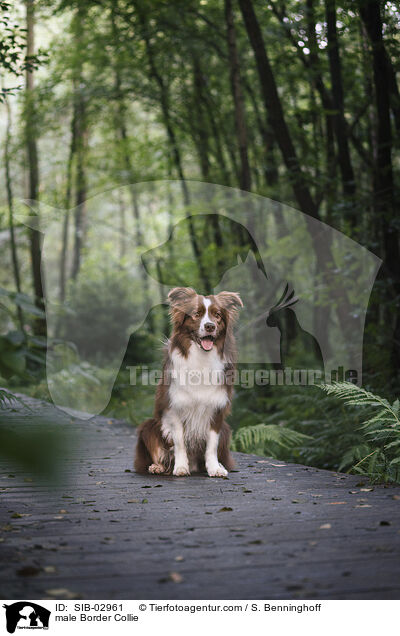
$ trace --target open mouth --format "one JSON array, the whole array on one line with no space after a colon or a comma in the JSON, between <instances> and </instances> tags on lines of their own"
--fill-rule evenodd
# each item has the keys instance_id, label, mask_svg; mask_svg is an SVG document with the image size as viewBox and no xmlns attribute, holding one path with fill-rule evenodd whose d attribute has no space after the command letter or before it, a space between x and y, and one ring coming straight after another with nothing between
<instances>
[{"instance_id":1,"label":"open mouth","mask_svg":"<svg viewBox=\"0 0 400 636\"><path fill-rule=\"evenodd\" d=\"M214 344L214 337L210 335L208 335L200 339L200 345L204 351L209 351L213 348Z\"/></svg>"}]
</instances>

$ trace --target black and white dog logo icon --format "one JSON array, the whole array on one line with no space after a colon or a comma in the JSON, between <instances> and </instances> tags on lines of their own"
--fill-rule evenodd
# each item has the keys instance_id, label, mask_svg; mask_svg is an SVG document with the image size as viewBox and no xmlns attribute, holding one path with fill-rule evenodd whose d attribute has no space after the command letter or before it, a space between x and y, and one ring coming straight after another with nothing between
<instances>
[{"instance_id":1,"label":"black and white dog logo icon","mask_svg":"<svg viewBox=\"0 0 400 636\"><path fill-rule=\"evenodd\" d=\"M51 612L45 608L32 602L25 601L17 602L10 605L3 605L6 611L6 623L7 631L12 634L15 632L16 628L30 629L48 629L49 620Z\"/></svg>"}]
</instances>

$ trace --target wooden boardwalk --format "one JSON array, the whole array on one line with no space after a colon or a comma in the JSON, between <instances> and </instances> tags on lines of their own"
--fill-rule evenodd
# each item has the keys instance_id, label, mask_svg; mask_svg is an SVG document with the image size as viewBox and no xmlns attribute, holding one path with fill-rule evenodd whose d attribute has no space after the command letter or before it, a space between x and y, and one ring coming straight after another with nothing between
<instances>
[{"instance_id":1,"label":"wooden boardwalk","mask_svg":"<svg viewBox=\"0 0 400 636\"><path fill-rule=\"evenodd\" d=\"M184 478L135 475L132 466L134 431L125 424L100 417L90 421L73 420L51 406L29 400L36 413L51 419L56 428L67 429L75 443L71 452L62 462L62 481L57 485L50 485L23 472L5 461L1 461L0 499L0 597L8 599L80 598L93 599L331 599L400 598L400 487L370 486L360 478L244 454L236 454L237 470L226 479L211 479L203 475ZM22 432L32 425L30 412L21 410L14 414L15 428Z\"/></svg>"}]
</instances>

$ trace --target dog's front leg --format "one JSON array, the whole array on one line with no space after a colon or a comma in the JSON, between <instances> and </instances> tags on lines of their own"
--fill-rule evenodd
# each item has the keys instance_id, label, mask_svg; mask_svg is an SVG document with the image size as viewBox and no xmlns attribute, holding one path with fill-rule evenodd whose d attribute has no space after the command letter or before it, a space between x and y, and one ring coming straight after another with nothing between
<instances>
[{"instance_id":1,"label":"dog's front leg","mask_svg":"<svg viewBox=\"0 0 400 636\"><path fill-rule=\"evenodd\" d=\"M218 458L218 452L219 434L211 428L210 429L207 438L206 444L205 459L205 463L207 472L210 477L227 477L228 472L223 465L219 463Z\"/></svg>"},{"instance_id":2,"label":"dog's front leg","mask_svg":"<svg viewBox=\"0 0 400 636\"><path fill-rule=\"evenodd\" d=\"M168 429L172 438L174 449L174 464L173 475L178 476L190 475L189 467L189 463L184 441L183 423L177 414L170 410L163 418L163 428Z\"/></svg>"}]
</instances>

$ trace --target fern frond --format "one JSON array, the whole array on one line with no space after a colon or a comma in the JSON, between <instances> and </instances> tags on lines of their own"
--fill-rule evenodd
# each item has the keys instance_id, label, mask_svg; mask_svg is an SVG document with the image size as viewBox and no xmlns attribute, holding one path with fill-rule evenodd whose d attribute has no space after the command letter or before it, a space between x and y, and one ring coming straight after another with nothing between
<instances>
[{"instance_id":1,"label":"fern frond","mask_svg":"<svg viewBox=\"0 0 400 636\"><path fill-rule=\"evenodd\" d=\"M320 388L325 391L328 395L334 396L344 401L345 405L362 406L364 407L369 406L374 407L381 406L385 412L390 413L393 419L400 425L400 421L398 415L399 410L398 405L392 407L387 400L363 388L349 382L343 382L341 383L334 383L331 385L320 385Z\"/></svg>"},{"instance_id":2,"label":"fern frond","mask_svg":"<svg viewBox=\"0 0 400 636\"><path fill-rule=\"evenodd\" d=\"M351 458L353 457L352 471L368 475L374 481L399 481L400 472L398 466L400 462L400 421L399 417L400 403L398 399L391 405L388 400L353 384L346 382L320 386L328 396L333 396L343 401L344 404L360 410L365 415L362 424L358 427L367 443L365 452L361 458L359 454L359 450L349 449L344 455L339 469L346 467L352 463Z\"/></svg>"},{"instance_id":3,"label":"fern frond","mask_svg":"<svg viewBox=\"0 0 400 636\"><path fill-rule=\"evenodd\" d=\"M236 431L233 437L233 444L235 449L247 452L255 452L256 449L271 443L283 447L288 448L301 445L306 440L311 438L306 435L282 426L274 424L267 424L261 423L256 425L244 427Z\"/></svg>"},{"instance_id":4,"label":"fern frond","mask_svg":"<svg viewBox=\"0 0 400 636\"><path fill-rule=\"evenodd\" d=\"M371 449L369 445L363 444L359 444L352 447L345 452L339 465L338 470L341 471L345 469L352 468L356 462L361 460L369 453Z\"/></svg>"},{"instance_id":5,"label":"fern frond","mask_svg":"<svg viewBox=\"0 0 400 636\"><path fill-rule=\"evenodd\" d=\"M17 398L13 394L8 391L4 389L0 389L0 408L4 409L9 407L13 402L17 401Z\"/></svg>"}]
</instances>

